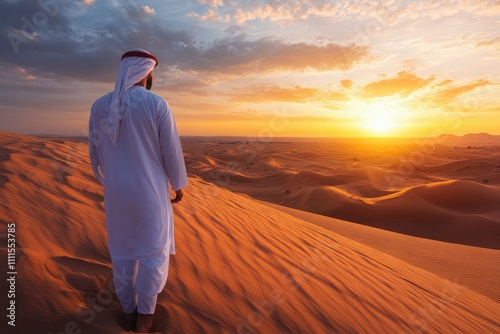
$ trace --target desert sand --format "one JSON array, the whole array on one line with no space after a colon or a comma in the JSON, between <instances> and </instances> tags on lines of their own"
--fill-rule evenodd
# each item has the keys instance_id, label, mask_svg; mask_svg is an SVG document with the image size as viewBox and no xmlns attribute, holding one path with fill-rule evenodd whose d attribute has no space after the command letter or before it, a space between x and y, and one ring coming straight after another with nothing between
<instances>
[{"instance_id":1,"label":"desert sand","mask_svg":"<svg viewBox=\"0 0 500 334\"><path fill-rule=\"evenodd\" d=\"M500 148L491 144L463 145L439 138L416 142L412 140L365 140L283 141L257 142L209 138L182 138L190 179L184 200L174 206L177 254L172 257L168 282L160 297L155 319L155 330L166 333L498 333L500 328L500 188ZM7 224L16 223L16 328L8 326L3 315L2 333L123 333L119 305L113 290L111 265L107 248L104 216L103 190L93 177L88 159L86 140L43 138L0 132L0 247L2 272L7 272ZM0 280L2 295L8 289L6 280Z\"/></svg>"}]
</instances>

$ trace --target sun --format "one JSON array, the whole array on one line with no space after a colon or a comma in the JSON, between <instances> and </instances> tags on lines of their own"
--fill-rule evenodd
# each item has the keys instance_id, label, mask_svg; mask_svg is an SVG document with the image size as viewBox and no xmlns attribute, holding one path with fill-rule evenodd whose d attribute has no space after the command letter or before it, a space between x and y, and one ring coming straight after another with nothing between
<instances>
[{"instance_id":1,"label":"sun","mask_svg":"<svg viewBox=\"0 0 500 334\"><path fill-rule=\"evenodd\" d=\"M385 135L391 132L389 131L394 128L394 124L392 124L390 120L384 117L380 119L374 120L374 122L370 124L368 124L369 128L373 131L374 134L381 135Z\"/></svg>"},{"instance_id":2,"label":"sun","mask_svg":"<svg viewBox=\"0 0 500 334\"><path fill-rule=\"evenodd\" d=\"M381 99L379 100L366 101L362 103L362 107L359 114L361 119L359 120L360 124L364 129L365 134L373 136L392 136L400 130L402 122L404 123L406 108L402 107L400 101L387 99Z\"/></svg>"}]
</instances>

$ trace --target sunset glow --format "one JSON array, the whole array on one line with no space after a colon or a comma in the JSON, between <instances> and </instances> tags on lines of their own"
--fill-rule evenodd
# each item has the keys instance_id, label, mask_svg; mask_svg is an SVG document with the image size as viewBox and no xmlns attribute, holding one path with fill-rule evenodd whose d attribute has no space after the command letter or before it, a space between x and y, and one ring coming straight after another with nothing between
<instances>
[{"instance_id":1,"label":"sunset glow","mask_svg":"<svg viewBox=\"0 0 500 334\"><path fill-rule=\"evenodd\" d=\"M121 53L136 47L146 48L159 58L153 90L167 99L176 116L181 135L227 135L256 136L271 129L276 116L286 125L271 130L273 136L429 136L441 132L459 134L481 131L499 135L500 113L500 3L496 1L318 1L200 1L145 1L111 2L84 1L59 6L41 27L23 26L23 17L31 20L36 13L47 11L37 3L28 1L2 2L0 12L10 14L0 24L5 36L1 41L0 76L0 130L17 132L82 135L86 133L89 109L95 99L112 90Z\"/></svg>"},{"instance_id":2,"label":"sunset glow","mask_svg":"<svg viewBox=\"0 0 500 334\"><path fill-rule=\"evenodd\" d=\"M376 134L385 135L390 131L393 126L393 125L390 120L388 120L387 116L384 115L373 123L372 125L371 123L371 128L373 129Z\"/></svg>"}]
</instances>

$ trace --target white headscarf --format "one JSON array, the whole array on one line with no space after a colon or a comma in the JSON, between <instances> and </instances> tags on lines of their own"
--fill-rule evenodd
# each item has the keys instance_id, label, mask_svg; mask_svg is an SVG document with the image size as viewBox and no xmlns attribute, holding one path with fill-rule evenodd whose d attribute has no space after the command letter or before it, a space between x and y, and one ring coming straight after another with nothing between
<instances>
[{"instance_id":1,"label":"white headscarf","mask_svg":"<svg viewBox=\"0 0 500 334\"><path fill-rule=\"evenodd\" d=\"M146 57L136 56L127 56L121 60L117 78L110 105L108 110L107 119L110 138L115 145L118 138L119 132L120 122L123 117L124 112L127 107L127 101L129 89L134 85L146 77L154 68L158 62L154 59ZM142 53L151 54L143 49L135 49L131 51L136 51Z\"/></svg>"}]
</instances>

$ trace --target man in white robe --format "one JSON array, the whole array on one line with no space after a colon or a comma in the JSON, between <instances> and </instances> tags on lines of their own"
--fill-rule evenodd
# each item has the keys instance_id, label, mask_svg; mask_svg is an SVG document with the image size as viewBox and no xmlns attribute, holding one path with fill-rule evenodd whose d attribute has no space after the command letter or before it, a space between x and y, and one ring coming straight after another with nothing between
<instances>
[{"instance_id":1,"label":"man in white robe","mask_svg":"<svg viewBox=\"0 0 500 334\"><path fill-rule=\"evenodd\" d=\"M104 185L105 193L104 198L109 249L113 266L113 274L116 293L132 329L141 332L148 332L151 328L158 294L164 287L167 279L170 254L174 254L174 223L171 203L179 202L183 196L182 189L188 183L182 150L173 114L165 99L149 91L152 83L153 69L159 64L156 58L145 50L137 49L123 54L114 91L96 100L91 109L89 124L89 152L95 177ZM175 200L170 200L169 182L176 194Z\"/></svg>"}]
</instances>

